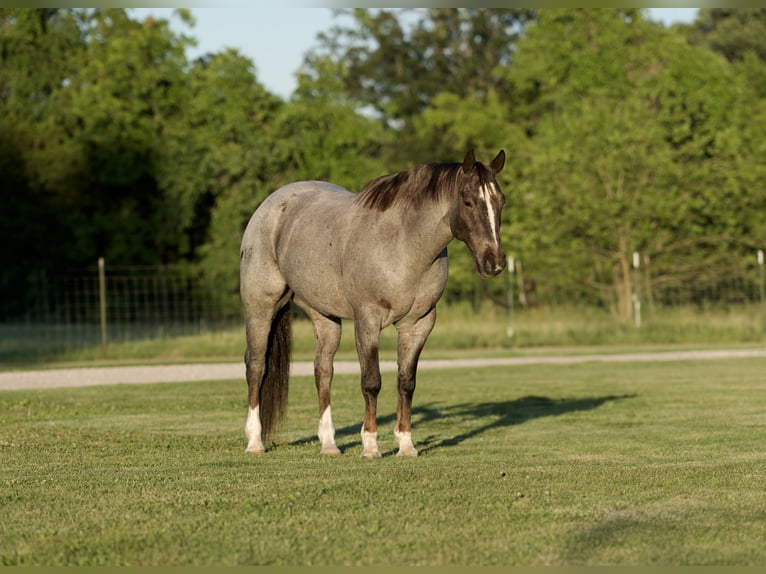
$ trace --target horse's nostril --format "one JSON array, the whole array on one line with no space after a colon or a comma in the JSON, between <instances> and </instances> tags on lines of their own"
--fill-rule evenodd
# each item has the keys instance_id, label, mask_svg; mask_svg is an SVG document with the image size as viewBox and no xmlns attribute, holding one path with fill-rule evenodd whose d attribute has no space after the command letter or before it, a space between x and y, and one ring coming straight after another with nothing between
<instances>
[{"instance_id":1,"label":"horse's nostril","mask_svg":"<svg viewBox=\"0 0 766 574\"><path fill-rule=\"evenodd\" d=\"M481 268L482 274L488 277L496 276L501 273L504 266L504 259L498 260L493 254L489 253L485 255L482 261Z\"/></svg>"},{"instance_id":2,"label":"horse's nostril","mask_svg":"<svg viewBox=\"0 0 766 574\"><path fill-rule=\"evenodd\" d=\"M506 259L505 254L501 252L499 255L491 252L485 254L482 263L482 269L485 275L490 276L497 276L502 272L506 264Z\"/></svg>"}]
</instances>

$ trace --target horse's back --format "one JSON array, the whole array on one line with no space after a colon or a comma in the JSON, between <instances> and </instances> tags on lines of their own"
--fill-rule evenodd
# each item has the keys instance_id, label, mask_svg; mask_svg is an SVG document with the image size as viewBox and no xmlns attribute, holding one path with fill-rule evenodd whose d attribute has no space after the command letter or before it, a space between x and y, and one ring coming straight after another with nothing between
<instances>
[{"instance_id":1,"label":"horse's back","mask_svg":"<svg viewBox=\"0 0 766 574\"><path fill-rule=\"evenodd\" d=\"M348 190L330 183L319 181L299 181L284 186L276 190L267 197L254 212L250 219L243 235L241 247L243 253L249 249L267 247L263 244L275 245L281 232L303 219L310 218L317 210L321 211L329 208L339 209L351 203L354 196Z\"/></svg>"}]
</instances>

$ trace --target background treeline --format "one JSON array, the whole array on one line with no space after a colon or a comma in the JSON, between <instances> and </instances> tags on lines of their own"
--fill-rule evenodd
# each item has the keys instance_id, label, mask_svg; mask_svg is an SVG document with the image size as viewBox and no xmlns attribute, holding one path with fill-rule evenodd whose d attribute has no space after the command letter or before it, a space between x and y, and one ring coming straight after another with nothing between
<instances>
[{"instance_id":1,"label":"background treeline","mask_svg":"<svg viewBox=\"0 0 766 574\"><path fill-rule=\"evenodd\" d=\"M224 292L237 293L239 237L249 216L268 193L295 179L326 179L356 191L371 178L429 161L458 161L470 147L486 162L502 147L510 158L500 180L509 201L504 213L504 242L540 290L554 291L574 301L610 307L619 316L630 316L633 252L637 250L651 267L653 285L671 285L701 277L730 276L753 264L755 249L766 246L766 10L702 9L693 25L665 28L634 9L443 9L338 11L335 27L320 35L298 73L298 87L288 102L270 93L257 81L257 64L232 49L190 61L185 50L194 41L192 16L179 10L188 32L179 34L164 20L136 20L124 9L1 9L0 14L0 318L24 313L31 280L42 268L53 274L90 265L101 255L112 265L184 265ZM450 290L459 291L477 281L464 248L453 244Z\"/></svg>"}]
</instances>

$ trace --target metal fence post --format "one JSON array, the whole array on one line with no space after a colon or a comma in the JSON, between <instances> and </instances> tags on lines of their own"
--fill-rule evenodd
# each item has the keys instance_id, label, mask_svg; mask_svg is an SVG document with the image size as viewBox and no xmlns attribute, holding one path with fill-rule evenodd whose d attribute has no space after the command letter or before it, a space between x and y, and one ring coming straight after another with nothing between
<instances>
[{"instance_id":1,"label":"metal fence post","mask_svg":"<svg viewBox=\"0 0 766 574\"><path fill-rule=\"evenodd\" d=\"M760 307L761 329L762 334L766 334L766 288L764 276L764 250L758 250L757 255L757 260L759 268L760 298Z\"/></svg>"},{"instance_id":2,"label":"metal fence post","mask_svg":"<svg viewBox=\"0 0 766 574\"><path fill-rule=\"evenodd\" d=\"M640 266L640 256L638 252L634 252L633 255L634 284L633 301L634 321L635 327L639 328L641 325L641 307L640 284L640 274L639 270Z\"/></svg>"},{"instance_id":3,"label":"metal fence post","mask_svg":"<svg viewBox=\"0 0 766 574\"><path fill-rule=\"evenodd\" d=\"M101 345L102 353L105 357L107 350L107 318L106 291L105 268L104 257L99 257L98 262L99 292L100 325Z\"/></svg>"},{"instance_id":4,"label":"metal fence post","mask_svg":"<svg viewBox=\"0 0 766 574\"><path fill-rule=\"evenodd\" d=\"M513 321L513 310L514 288L514 282L515 262L513 257L509 256L507 265L508 265L509 282L507 298L508 315L507 332L507 337L511 338L514 334Z\"/></svg>"}]
</instances>

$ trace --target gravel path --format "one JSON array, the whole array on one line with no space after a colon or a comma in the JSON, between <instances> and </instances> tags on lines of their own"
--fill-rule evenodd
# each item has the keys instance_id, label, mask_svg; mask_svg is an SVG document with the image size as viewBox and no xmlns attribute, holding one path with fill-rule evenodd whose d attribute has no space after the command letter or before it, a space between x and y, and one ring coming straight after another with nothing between
<instances>
[{"instance_id":1,"label":"gravel path","mask_svg":"<svg viewBox=\"0 0 766 574\"><path fill-rule=\"evenodd\" d=\"M150 383L244 379L244 366L241 362L223 363L141 366L77 368L50 370L10 371L0 372L0 390L36 389L87 386L111 384L146 384ZM420 360L419 370L468 367L473 368L538 364L571 364L591 362L655 362L766 357L765 349L684 351L620 354L598 354L571 356L551 356L457 359L453 360ZM335 361L335 374L359 374L359 364L355 361ZM291 368L291 375L313 375L313 364L309 362L294 362ZM386 372L396 371L396 364L392 361L381 361L381 371Z\"/></svg>"}]
</instances>

